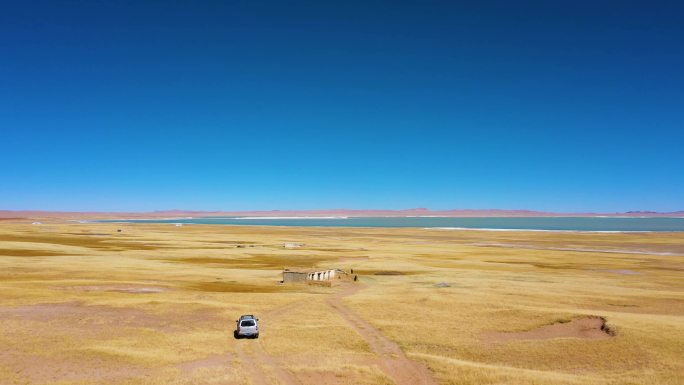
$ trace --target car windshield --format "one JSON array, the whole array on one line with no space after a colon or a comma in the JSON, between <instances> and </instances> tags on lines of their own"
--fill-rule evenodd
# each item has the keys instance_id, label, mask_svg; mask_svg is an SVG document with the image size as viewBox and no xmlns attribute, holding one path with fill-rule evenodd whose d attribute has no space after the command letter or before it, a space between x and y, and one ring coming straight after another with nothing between
<instances>
[{"instance_id":1,"label":"car windshield","mask_svg":"<svg viewBox=\"0 0 684 385\"><path fill-rule=\"evenodd\" d=\"M247 326L245 327L255 326L255 322L252 320L245 320L241 322L241 326Z\"/></svg>"}]
</instances>

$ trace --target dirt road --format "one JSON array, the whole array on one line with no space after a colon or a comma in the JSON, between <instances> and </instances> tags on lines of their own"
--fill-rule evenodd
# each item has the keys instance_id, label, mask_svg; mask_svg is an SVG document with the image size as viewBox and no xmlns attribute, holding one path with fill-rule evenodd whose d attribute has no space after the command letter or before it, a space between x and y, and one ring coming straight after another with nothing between
<instances>
[{"instance_id":1,"label":"dirt road","mask_svg":"<svg viewBox=\"0 0 684 385\"><path fill-rule=\"evenodd\" d=\"M324 302L339 315L366 341L377 358L369 363L378 365L385 375L397 385L432 385L436 384L427 367L409 359L396 343L392 342L379 331L343 304L343 299L354 294L365 287L363 284L347 284L338 292L329 296ZM269 384L269 379L264 370L272 372L279 382L286 385L295 385L309 382L298 378L295 374L282 367L275 358L268 354L262 344L261 340L255 341L238 341L237 350L239 361L249 374L251 382L256 385ZM305 303L301 301L280 307L261 316L272 324L278 321L283 315ZM263 325L261 333L267 335Z\"/></svg>"},{"instance_id":2,"label":"dirt road","mask_svg":"<svg viewBox=\"0 0 684 385\"><path fill-rule=\"evenodd\" d=\"M374 353L378 356L378 364L384 373L398 385L429 385L436 384L428 368L423 365L408 359L398 345L387 338L378 330L364 320L344 305L342 299L355 293L363 288L363 284L350 284L342 290L327 299L327 303L345 319L351 327L357 331L369 345Z\"/></svg>"}]
</instances>

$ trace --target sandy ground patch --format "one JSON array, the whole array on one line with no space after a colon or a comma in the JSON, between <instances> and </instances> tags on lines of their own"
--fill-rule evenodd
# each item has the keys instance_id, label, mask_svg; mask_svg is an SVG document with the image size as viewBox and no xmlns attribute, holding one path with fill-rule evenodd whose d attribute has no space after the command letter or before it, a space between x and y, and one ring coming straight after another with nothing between
<instances>
[{"instance_id":1,"label":"sandy ground patch","mask_svg":"<svg viewBox=\"0 0 684 385\"><path fill-rule=\"evenodd\" d=\"M608 327L605 319L597 316L591 316L552 324L543 326L532 330L520 332L500 332L488 333L483 336L485 341L497 343L521 340L541 340L559 338L603 339L615 336L615 332Z\"/></svg>"},{"instance_id":2,"label":"sandy ground patch","mask_svg":"<svg viewBox=\"0 0 684 385\"><path fill-rule=\"evenodd\" d=\"M62 289L90 292L116 292L138 294L160 293L168 290L168 288L155 286L133 285L82 285L78 286L73 286L65 287Z\"/></svg>"}]
</instances>

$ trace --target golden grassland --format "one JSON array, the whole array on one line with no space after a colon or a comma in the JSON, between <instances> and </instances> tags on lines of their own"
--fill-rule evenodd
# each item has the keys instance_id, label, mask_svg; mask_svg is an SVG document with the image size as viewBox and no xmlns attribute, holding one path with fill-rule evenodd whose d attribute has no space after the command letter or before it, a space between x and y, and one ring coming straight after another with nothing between
<instances>
[{"instance_id":1,"label":"golden grassland","mask_svg":"<svg viewBox=\"0 0 684 385\"><path fill-rule=\"evenodd\" d=\"M452 231L415 229L255 227L185 225L43 223L32 225L4 222L0 226L0 384L374 384L409 383L411 379L393 374L390 364L397 354L378 351L384 337L397 344L407 359L429 369L432 383L452 384L683 384L684 376L684 233L597 234L585 233ZM533 331L542 326L567 322L589 316L603 316L616 336L598 339L562 338L497 341L487 337L493 333ZM360 275L355 290L341 296L346 288L278 284L283 268L340 267ZM258 340L235 340L232 335L236 318L243 313L259 316L263 333ZM302 243L302 248L284 248L284 242Z\"/></svg>"}]
</instances>

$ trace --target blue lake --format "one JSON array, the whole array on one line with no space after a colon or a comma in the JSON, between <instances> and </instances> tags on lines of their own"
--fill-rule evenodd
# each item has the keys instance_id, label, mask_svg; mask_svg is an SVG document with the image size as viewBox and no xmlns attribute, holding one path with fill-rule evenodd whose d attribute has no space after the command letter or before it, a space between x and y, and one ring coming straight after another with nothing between
<instances>
[{"instance_id":1,"label":"blue lake","mask_svg":"<svg viewBox=\"0 0 684 385\"><path fill-rule=\"evenodd\" d=\"M102 220L97 222L159 223L205 224L218 225L290 226L337 227L369 227L392 228L402 227L435 228L489 229L494 230L536 230L559 231L603 231L607 232L630 231L641 231L664 232L684 231L684 218L670 218L578 217L467 217L463 218L431 217L360 217L338 218L268 218L246 217L205 217L201 218L165 219L109 220Z\"/></svg>"}]
</instances>

